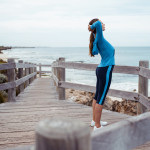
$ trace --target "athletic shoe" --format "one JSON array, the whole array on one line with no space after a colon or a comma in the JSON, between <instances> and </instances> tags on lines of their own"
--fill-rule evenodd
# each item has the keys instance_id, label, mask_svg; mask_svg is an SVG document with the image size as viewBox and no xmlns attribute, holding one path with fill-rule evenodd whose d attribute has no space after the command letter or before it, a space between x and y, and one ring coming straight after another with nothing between
<instances>
[{"instance_id":1,"label":"athletic shoe","mask_svg":"<svg viewBox=\"0 0 150 150\"><path fill-rule=\"evenodd\" d=\"M93 131L96 131L101 129L102 128L103 128L102 124L101 127L97 128L95 125Z\"/></svg>"},{"instance_id":2,"label":"athletic shoe","mask_svg":"<svg viewBox=\"0 0 150 150\"><path fill-rule=\"evenodd\" d=\"M103 126L107 125L108 123L104 121L100 121L100 124ZM95 126L95 123L92 119L91 123L91 127Z\"/></svg>"}]
</instances>

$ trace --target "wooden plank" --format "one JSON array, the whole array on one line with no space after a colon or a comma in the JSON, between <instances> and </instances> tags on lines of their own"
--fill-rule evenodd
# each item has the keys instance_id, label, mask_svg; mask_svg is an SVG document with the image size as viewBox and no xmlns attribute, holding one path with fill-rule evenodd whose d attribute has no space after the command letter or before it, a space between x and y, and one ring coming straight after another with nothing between
<instances>
[{"instance_id":1,"label":"wooden plank","mask_svg":"<svg viewBox=\"0 0 150 150\"><path fill-rule=\"evenodd\" d=\"M140 67L139 74L140 75L146 78L150 79L150 69L142 67Z\"/></svg>"},{"instance_id":2,"label":"wooden plank","mask_svg":"<svg viewBox=\"0 0 150 150\"><path fill-rule=\"evenodd\" d=\"M31 72L34 73L34 67L31 67ZM35 75L31 77L31 81L33 82L34 78ZM33 63L30 64L35 65Z\"/></svg>"},{"instance_id":3,"label":"wooden plank","mask_svg":"<svg viewBox=\"0 0 150 150\"><path fill-rule=\"evenodd\" d=\"M149 128L150 120L150 112L146 112L148 113L141 114L141 115L126 119L126 120L116 123L104 128L101 130L92 133L92 150L96 150L100 148L98 147L101 147L101 149L110 150L128 150L136 147L139 145L143 144L148 141L150 141L150 132Z\"/></svg>"},{"instance_id":4,"label":"wooden plank","mask_svg":"<svg viewBox=\"0 0 150 150\"><path fill-rule=\"evenodd\" d=\"M25 76L28 76L29 74L29 68L25 68ZM25 87L29 86L29 80L28 78L25 82ZM28 64L28 62L25 62L25 64Z\"/></svg>"},{"instance_id":5,"label":"wooden plank","mask_svg":"<svg viewBox=\"0 0 150 150\"><path fill-rule=\"evenodd\" d=\"M32 71L32 67L30 67L29 70L29 74L30 74L34 73ZM29 84L33 83L32 82L32 78L29 78ZM30 62L29 64L31 64Z\"/></svg>"},{"instance_id":6,"label":"wooden plank","mask_svg":"<svg viewBox=\"0 0 150 150\"><path fill-rule=\"evenodd\" d=\"M115 65L113 72L113 73L117 73L130 74L138 75L139 73L139 67L133 66L123 66Z\"/></svg>"},{"instance_id":7,"label":"wooden plank","mask_svg":"<svg viewBox=\"0 0 150 150\"><path fill-rule=\"evenodd\" d=\"M139 102L144 105L147 109L146 111L150 111L150 99L147 98L149 97L144 96L144 95L139 93Z\"/></svg>"},{"instance_id":8,"label":"wooden plank","mask_svg":"<svg viewBox=\"0 0 150 150\"><path fill-rule=\"evenodd\" d=\"M37 71L37 73L41 73L39 72L44 73L53 73L50 71Z\"/></svg>"},{"instance_id":9,"label":"wooden plank","mask_svg":"<svg viewBox=\"0 0 150 150\"><path fill-rule=\"evenodd\" d=\"M12 87L14 88L8 89L8 102L15 101L16 97L16 87ZM8 69L7 72L8 82L14 82L15 80L16 75L14 67L13 69ZM15 61L15 60L10 58L9 60L8 58L8 63L14 63Z\"/></svg>"},{"instance_id":10,"label":"wooden plank","mask_svg":"<svg viewBox=\"0 0 150 150\"><path fill-rule=\"evenodd\" d=\"M138 83L138 92L139 94L143 94L144 96L148 97L148 79L140 75L139 74ZM143 113L147 111L147 109L146 111L147 107L141 103L137 103L137 113L139 114ZM139 66L142 67L149 68L149 61L139 61ZM140 69L141 71L141 68Z\"/></svg>"},{"instance_id":11,"label":"wooden plank","mask_svg":"<svg viewBox=\"0 0 150 150\"><path fill-rule=\"evenodd\" d=\"M56 73L57 71L57 75L58 81L65 81L65 68L55 68L57 69ZM65 96L65 88L58 86L58 90L59 100L65 100L66 99ZM65 60L65 58L61 57L60 57L58 61L59 63L63 63Z\"/></svg>"},{"instance_id":12,"label":"wooden plank","mask_svg":"<svg viewBox=\"0 0 150 150\"><path fill-rule=\"evenodd\" d=\"M13 103L13 102L2 104L0 106L0 113L3 115L0 115L0 135L1 135L0 139L1 143L0 145L0 149L5 148L28 144L34 144L35 140L34 133L35 126L39 120L46 118L61 117L62 117L66 116L71 119L81 121L86 124L86 126L90 128L90 129L92 133L93 128L89 127L92 116L92 111L91 107L65 100L58 101L58 100L54 98L54 97L59 95L57 95L56 87L54 85L54 80L51 78L38 78L32 82L23 92L19 94L16 99L17 101ZM116 112L112 112L107 110L103 110L102 117L102 119L106 121L110 124L111 124L129 117L128 115L122 114Z\"/></svg>"},{"instance_id":13,"label":"wooden plank","mask_svg":"<svg viewBox=\"0 0 150 150\"><path fill-rule=\"evenodd\" d=\"M0 90L4 90L14 88L18 86L26 81L32 77L37 73L35 72L33 73L28 75L24 77L22 77L22 78L12 82L8 82L6 83L0 84Z\"/></svg>"},{"instance_id":14,"label":"wooden plank","mask_svg":"<svg viewBox=\"0 0 150 150\"><path fill-rule=\"evenodd\" d=\"M41 64L42 68L43 66L46 67L51 67L51 65L47 64ZM37 66L39 66L38 64Z\"/></svg>"},{"instance_id":15,"label":"wooden plank","mask_svg":"<svg viewBox=\"0 0 150 150\"><path fill-rule=\"evenodd\" d=\"M4 63L0 64L0 70L5 70L12 69L16 67L16 64L14 63Z\"/></svg>"},{"instance_id":16,"label":"wooden plank","mask_svg":"<svg viewBox=\"0 0 150 150\"><path fill-rule=\"evenodd\" d=\"M139 93L125 91L112 89L109 89L108 93L106 94L109 96L122 98L128 100L138 101L142 104L149 110L150 110L150 102L148 98L143 95ZM59 81L59 86L62 87L72 89L80 90L90 92L95 93L96 89L96 88L97 87L88 85L73 83L69 82Z\"/></svg>"},{"instance_id":17,"label":"wooden plank","mask_svg":"<svg viewBox=\"0 0 150 150\"><path fill-rule=\"evenodd\" d=\"M32 73L24 77L22 77L22 78L15 81L16 85L16 87L21 84L28 80L29 79L31 79L34 75L35 77L36 72L35 72L33 73Z\"/></svg>"},{"instance_id":18,"label":"wooden plank","mask_svg":"<svg viewBox=\"0 0 150 150\"><path fill-rule=\"evenodd\" d=\"M41 70L42 72L41 67L41 63L39 63L39 77L41 77Z\"/></svg>"},{"instance_id":19,"label":"wooden plank","mask_svg":"<svg viewBox=\"0 0 150 150\"><path fill-rule=\"evenodd\" d=\"M23 68L18 68L18 77L20 80L23 76ZM19 85L19 93L21 93L24 89L24 81L23 83ZM23 63L23 60L19 60L19 63Z\"/></svg>"},{"instance_id":20,"label":"wooden plank","mask_svg":"<svg viewBox=\"0 0 150 150\"><path fill-rule=\"evenodd\" d=\"M80 90L90 92L95 93L96 89L96 88L97 87L88 85L73 83L69 82L59 81L59 86L62 87L72 89ZM106 95L111 96L123 98L129 100L138 101L138 93L125 91L112 89L109 89L108 94Z\"/></svg>"},{"instance_id":21,"label":"wooden plank","mask_svg":"<svg viewBox=\"0 0 150 150\"><path fill-rule=\"evenodd\" d=\"M36 65L35 64L31 64L27 63L29 64L21 63L16 63L16 68L27 68L36 67Z\"/></svg>"},{"instance_id":22,"label":"wooden plank","mask_svg":"<svg viewBox=\"0 0 150 150\"><path fill-rule=\"evenodd\" d=\"M58 86L59 80L58 79L52 71L52 76L56 84L56 86Z\"/></svg>"},{"instance_id":23,"label":"wooden plank","mask_svg":"<svg viewBox=\"0 0 150 150\"><path fill-rule=\"evenodd\" d=\"M56 63L52 64L53 67L58 67L72 69L86 70L95 71L97 66L99 65L97 64L91 64L83 63L67 62L56 62L58 63L54 62ZM121 66L115 65L114 68L113 73L120 73L129 74L133 74L138 75L139 73L138 74L139 70L139 67L133 66Z\"/></svg>"},{"instance_id":24,"label":"wooden plank","mask_svg":"<svg viewBox=\"0 0 150 150\"><path fill-rule=\"evenodd\" d=\"M10 89L16 87L16 83L14 82L8 82L0 84L0 91L3 90Z\"/></svg>"},{"instance_id":25,"label":"wooden plank","mask_svg":"<svg viewBox=\"0 0 150 150\"><path fill-rule=\"evenodd\" d=\"M35 78L36 80L37 76L37 67L34 67L34 72L36 72L34 79ZM36 64L35 63L35 65L36 65Z\"/></svg>"}]
</instances>

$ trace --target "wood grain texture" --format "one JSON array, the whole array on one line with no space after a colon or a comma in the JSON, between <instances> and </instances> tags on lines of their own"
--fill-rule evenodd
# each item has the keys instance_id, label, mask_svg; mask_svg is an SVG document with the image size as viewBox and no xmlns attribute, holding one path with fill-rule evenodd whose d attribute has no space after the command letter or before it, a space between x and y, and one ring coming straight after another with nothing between
<instances>
[{"instance_id":1,"label":"wood grain texture","mask_svg":"<svg viewBox=\"0 0 150 150\"><path fill-rule=\"evenodd\" d=\"M51 67L51 65L49 64L41 64L42 68L43 66L46 67ZM38 64L37 66L39 66Z\"/></svg>"},{"instance_id":2,"label":"wood grain texture","mask_svg":"<svg viewBox=\"0 0 150 150\"><path fill-rule=\"evenodd\" d=\"M36 146L35 144L36 150L78 150L91 150L91 141L90 128L88 127L84 124L80 122L76 121L74 121L71 119L62 118L58 117L59 118L47 119L43 120L39 122L36 128Z\"/></svg>"},{"instance_id":3,"label":"wood grain texture","mask_svg":"<svg viewBox=\"0 0 150 150\"><path fill-rule=\"evenodd\" d=\"M23 68L18 68L18 77L19 79L23 77ZM24 89L24 83L23 83L19 85L19 92L21 93ZM19 60L18 63L23 63L23 60Z\"/></svg>"},{"instance_id":4,"label":"wood grain texture","mask_svg":"<svg viewBox=\"0 0 150 150\"><path fill-rule=\"evenodd\" d=\"M26 81L27 81L32 77L36 75L36 72L33 73L23 77L20 79L14 81L1 84L0 85L0 90L2 90L14 88L18 86Z\"/></svg>"},{"instance_id":5,"label":"wood grain texture","mask_svg":"<svg viewBox=\"0 0 150 150\"><path fill-rule=\"evenodd\" d=\"M138 93L143 95L144 96L148 97L148 79L140 75L139 74L138 83ZM137 109L138 114L139 114L143 113L147 111L147 107L141 103L137 103L137 105L138 111ZM139 67L142 67L149 68L149 61L139 61ZM141 71L141 68L140 69Z\"/></svg>"},{"instance_id":6,"label":"wood grain texture","mask_svg":"<svg viewBox=\"0 0 150 150\"><path fill-rule=\"evenodd\" d=\"M57 70L57 77L59 81L65 81L65 68L56 68ZM58 86L58 88L59 100L65 100L66 99L65 96L65 88ZM60 63L61 63L65 62L65 58L61 57L60 57L58 61Z\"/></svg>"},{"instance_id":7,"label":"wood grain texture","mask_svg":"<svg viewBox=\"0 0 150 150\"><path fill-rule=\"evenodd\" d=\"M114 124L104 128L105 129L95 132L93 132L92 137L92 150L96 150L100 148L103 150L103 149L108 150L128 150L136 147L149 141L150 141L150 132L149 128L150 122L150 112L148 112L131 118L129 118Z\"/></svg>"},{"instance_id":8,"label":"wood grain texture","mask_svg":"<svg viewBox=\"0 0 150 150\"><path fill-rule=\"evenodd\" d=\"M16 64L14 62L12 63L4 63L0 64L0 70L6 70L16 68Z\"/></svg>"},{"instance_id":9,"label":"wood grain texture","mask_svg":"<svg viewBox=\"0 0 150 150\"><path fill-rule=\"evenodd\" d=\"M72 82L59 81L59 86L62 87L72 89L81 90L89 92L93 92L93 94L96 90L96 87L94 86L87 85L83 84L71 83ZM109 89L108 94L106 95L111 96L118 97L127 99L128 100L138 101L138 93L125 91L112 89Z\"/></svg>"},{"instance_id":10,"label":"wood grain texture","mask_svg":"<svg viewBox=\"0 0 150 150\"><path fill-rule=\"evenodd\" d=\"M8 89L8 102L15 101L17 100L15 100L16 98L16 87L15 87ZM8 82L14 82L15 80L16 75L14 67L13 69L8 69L7 72ZM14 59L10 59L12 58L8 59L8 63L15 63Z\"/></svg>"},{"instance_id":11,"label":"wood grain texture","mask_svg":"<svg viewBox=\"0 0 150 150\"><path fill-rule=\"evenodd\" d=\"M17 86L23 83L28 80L29 80L36 75L36 72L34 72L30 74L21 78L22 79L15 80L16 86Z\"/></svg>"},{"instance_id":12,"label":"wood grain texture","mask_svg":"<svg viewBox=\"0 0 150 150\"><path fill-rule=\"evenodd\" d=\"M29 63L25 64L25 63L20 64L22 63L15 63L16 65L15 69L16 68L27 68L36 67L36 65Z\"/></svg>"},{"instance_id":13,"label":"wood grain texture","mask_svg":"<svg viewBox=\"0 0 150 150\"><path fill-rule=\"evenodd\" d=\"M140 75L146 78L150 79L150 69L148 68L140 67L139 74Z\"/></svg>"},{"instance_id":14,"label":"wood grain texture","mask_svg":"<svg viewBox=\"0 0 150 150\"><path fill-rule=\"evenodd\" d=\"M38 122L46 118L53 118L58 117L63 118L63 117L84 123L90 129L92 133L93 129L90 125L90 122L92 118L92 107L79 104L68 100L64 100L58 101L58 94L54 85L54 80L51 78L37 78L21 93L16 98L16 102L5 103L0 105L0 142L0 149L11 148L19 146L29 145L33 145L35 142L35 128ZM103 109L102 120L106 121L110 124L108 126L116 122L126 119L131 116L123 114L106 110Z\"/></svg>"},{"instance_id":15,"label":"wood grain texture","mask_svg":"<svg viewBox=\"0 0 150 150\"><path fill-rule=\"evenodd\" d=\"M41 77L41 70L42 72L41 67L41 63L39 63L39 77Z\"/></svg>"},{"instance_id":16,"label":"wood grain texture","mask_svg":"<svg viewBox=\"0 0 150 150\"><path fill-rule=\"evenodd\" d=\"M59 67L71 69L87 70L91 70L94 71L92 70L96 71L95 70L98 65L99 64L92 64L84 63L68 62L56 62L51 65L54 67ZM139 73L138 74L139 70L139 67L133 66L123 66L115 65L113 71L113 73L120 73L129 74L133 74L138 75Z\"/></svg>"},{"instance_id":17,"label":"wood grain texture","mask_svg":"<svg viewBox=\"0 0 150 150\"><path fill-rule=\"evenodd\" d=\"M29 75L29 68L25 68L25 76ZM29 86L29 80L28 78L25 82L25 87ZM25 62L25 64L28 64L28 62Z\"/></svg>"}]
</instances>

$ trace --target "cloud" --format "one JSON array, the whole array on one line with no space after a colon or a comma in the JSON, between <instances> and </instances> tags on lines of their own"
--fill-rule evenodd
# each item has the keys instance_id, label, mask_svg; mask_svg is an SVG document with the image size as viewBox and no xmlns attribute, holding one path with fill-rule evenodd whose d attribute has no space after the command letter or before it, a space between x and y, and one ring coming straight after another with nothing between
<instances>
[{"instance_id":1,"label":"cloud","mask_svg":"<svg viewBox=\"0 0 150 150\"><path fill-rule=\"evenodd\" d=\"M124 1L116 0L109 0L101 1L97 0L93 1L83 0L57 0L53 1L47 0L25 0L1 0L0 11L0 31L1 35L0 40L2 44L4 43L9 45L14 43L20 45L32 45L38 42L39 46L45 44L51 46L70 46L74 45L79 46L88 46L89 33L87 30L87 25L90 19L98 17L106 24L106 30L104 33L105 36L116 45L120 46L121 45L149 45L150 31L150 2L146 0L122 0ZM48 38L52 35L53 39L51 39L52 43ZM46 38L43 43L43 37L47 37ZM10 37L13 37L14 40L12 41ZM25 40L19 40L20 38ZM145 37L145 40L141 39ZM38 34L40 36L37 38Z\"/></svg>"}]
</instances>

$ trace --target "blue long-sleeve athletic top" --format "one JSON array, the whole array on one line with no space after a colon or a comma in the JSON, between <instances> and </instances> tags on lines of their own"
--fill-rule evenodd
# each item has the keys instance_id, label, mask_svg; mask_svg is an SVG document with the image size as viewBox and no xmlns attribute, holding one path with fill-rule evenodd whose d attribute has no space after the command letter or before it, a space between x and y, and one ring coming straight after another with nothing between
<instances>
[{"instance_id":1,"label":"blue long-sleeve athletic top","mask_svg":"<svg viewBox=\"0 0 150 150\"><path fill-rule=\"evenodd\" d=\"M97 21L90 26L92 30L96 28L96 37L93 43L93 44L97 44L98 49L99 51L100 56L101 54L101 61L99 65L97 66L99 67L103 67L113 65L115 65L115 48L104 38L102 29L102 25L100 21Z\"/></svg>"}]
</instances>

